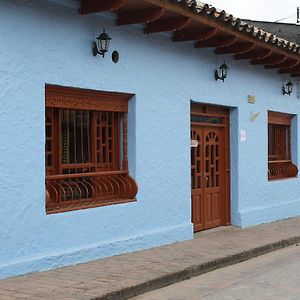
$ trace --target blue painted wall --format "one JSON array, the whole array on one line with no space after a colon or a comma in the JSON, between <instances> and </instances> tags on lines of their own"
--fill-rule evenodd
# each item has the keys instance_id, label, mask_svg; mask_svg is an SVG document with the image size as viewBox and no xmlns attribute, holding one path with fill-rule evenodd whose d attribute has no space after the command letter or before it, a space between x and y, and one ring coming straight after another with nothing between
<instances>
[{"instance_id":1,"label":"blue painted wall","mask_svg":"<svg viewBox=\"0 0 300 300\"><path fill-rule=\"evenodd\" d=\"M0 180L0 278L62 266L192 238L190 187L190 142L189 138L190 118L190 100L201 102L226 105L232 107L231 119L232 211L232 222L237 225L247 226L293 216L300 215L299 178L272 182L267 181L267 111L272 110L300 114L300 103L294 93L291 97L281 96L282 81L286 79L275 72L252 66L247 62L236 62L228 56L225 60L231 69L230 76L225 83L214 81L214 69L226 58L214 55L212 50L195 50L190 43L172 43L168 34L143 35L141 26L115 27L112 16L79 16L77 12L77 1L63 1L69 5L63 5L58 1L0 1L0 101ZM44 92L45 83L101 90L128 92L136 94L129 104L129 151L130 171L139 184L138 202L90 209L46 216L45 211L45 169L44 154L45 134L44 113L45 109ZM121 56L118 64L113 64L108 54L105 60L91 55L91 45L94 29L97 36L104 26L112 37L111 50L118 50ZM293 126L293 153L295 161L299 161L299 152L296 148L299 140L299 122L295 120ZM247 130L247 140L240 143L238 136L240 130ZM247 94L255 95L257 100L255 106L247 103ZM254 123L249 120L251 113L261 112Z\"/></svg>"}]
</instances>

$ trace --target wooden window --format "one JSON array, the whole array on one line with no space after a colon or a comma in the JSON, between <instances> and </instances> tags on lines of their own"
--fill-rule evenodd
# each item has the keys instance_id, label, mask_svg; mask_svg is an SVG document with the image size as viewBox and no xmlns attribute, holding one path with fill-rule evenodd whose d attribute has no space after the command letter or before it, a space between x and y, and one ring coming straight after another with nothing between
<instances>
[{"instance_id":1,"label":"wooden window","mask_svg":"<svg viewBox=\"0 0 300 300\"><path fill-rule=\"evenodd\" d=\"M110 93L46 85L46 147L45 151L46 173L46 213L52 213L134 201L137 190L137 186L134 180L128 174L127 143L127 115L128 101L132 95L123 93Z\"/></svg>"},{"instance_id":2,"label":"wooden window","mask_svg":"<svg viewBox=\"0 0 300 300\"><path fill-rule=\"evenodd\" d=\"M291 146L291 121L292 117L291 115L274 112L269 112L268 115L268 176L269 180L293 177L297 176L298 170L296 166L292 163Z\"/></svg>"}]
</instances>

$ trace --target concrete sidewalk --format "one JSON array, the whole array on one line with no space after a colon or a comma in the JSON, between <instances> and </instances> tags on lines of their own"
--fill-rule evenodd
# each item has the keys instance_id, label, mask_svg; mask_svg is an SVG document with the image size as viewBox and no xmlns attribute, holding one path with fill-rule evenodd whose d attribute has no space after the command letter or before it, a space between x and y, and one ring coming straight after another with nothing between
<instances>
[{"instance_id":1,"label":"concrete sidewalk","mask_svg":"<svg viewBox=\"0 0 300 300\"><path fill-rule=\"evenodd\" d=\"M240 229L232 226L200 233L194 240L174 244L128 254L121 255L75 266L61 268L56 270L32 274L8 279L0 281L0 300L24 299L37 300L37 299L54 300L117 299L127 299L136 295L177 282L226 266L233 264L300 242L300 217L244 229Z\"/></svg>"}]
</instances>

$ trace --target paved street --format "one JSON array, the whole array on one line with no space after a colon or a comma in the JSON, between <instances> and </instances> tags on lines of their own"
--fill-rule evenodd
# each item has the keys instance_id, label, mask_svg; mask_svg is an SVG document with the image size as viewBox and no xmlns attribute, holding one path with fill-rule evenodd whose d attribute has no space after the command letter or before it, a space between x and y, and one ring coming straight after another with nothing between
<instances>
[{"instance_id":1,"label":"paved street","mask_svg":"<svg viewBox=\"0 0 300 300\"><path fill-rule=\"evenodd\" d=\"M242 229L232 226L200 232L195 239L183 242L97 260L73 266L65 267L49 271L0 280L0 300L62 300L123 299L162 287L187 278L191 278L218 268L238 263L244 260L290 245L300 243L300 217ZM248 292L247 285L249 274L253 276L252 270L247 271L233 275L234 267L229 269L228 275L222 275L223 281L212 280L207 283L196 284L197 289L193 294L197 296L192 298L193 288L189 291L191 295L183 295L179 298L170 297L169 299L200 299L200 294L206 295L212 293L209 299L234 299L229 291L234 288L242 291L243 297ZM280 283L287 279L287 273L278 269L283 258L271 263L276 267L278 278L283 277ZM288 255L286 259L293 263L291 267L300 270L299 256ZM201 277L201 281L212 276L218 276L227 270L223 269L218 273L209 273ZM261 263L256 267L263 270L258 273L268 274L265 265ZM166 295L154 296L154 299L161 300L168 299ZM268 280L260 277L258 285ZM244 288L237 288L240 280ZM221 288L224 286L230 288L228 292ZM259 297L249 296L253 300L259 299ZM291 299L293 298L279 297L279 299ZM300 299L299 289L296 298ZM288 278L287 283L293 283ZM176 290L176 296L181 296ZM193 280L183 283L187 284ZM245 278L245 282L241 279Z\"/></svg>"},{"instance_id":2,"label":"paved street","mask_svg":"<svg viewBox=\"0 0 300 300\"><path fill-rule=\"evenodd\" d=\"M267 299L278 300L286 300L300 299L300 246L291 246L291 247L276 251L242 263L214 271L173 285L162 289L153 291L143 295L131 299L134 300L194 300L202 299L211 300L228 299L233 300L242 299L261 300Z\"/></svg>"}]
</instances>

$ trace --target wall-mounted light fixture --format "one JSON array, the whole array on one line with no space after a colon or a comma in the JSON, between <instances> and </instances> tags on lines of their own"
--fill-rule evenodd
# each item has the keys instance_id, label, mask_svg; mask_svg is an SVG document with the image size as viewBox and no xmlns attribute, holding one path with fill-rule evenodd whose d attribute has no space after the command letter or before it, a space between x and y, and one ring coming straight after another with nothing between
<instances>
[{"instance_id":1,"label":"wall-mounted light fixture","mask_svg":"<svg viewBox=\"0 0 300 300\"><path fill-rule=\"evenodd\" d=\"M221 64L217 70L215 70L215 80L222 80L224 83L225 78L227 78L228 74L229 68L225 62L225 60L222 65Z\"/></svg>"},{"instance_id":2,"label":"wall-mounted light fixture","mask_svg":"<svg viewBox=\"0 0 300 300\"><path fill-rule=\"evenodd\" d=\"M109 44L111 39L107 33L106 34L105 29L103 29L103 32L96 38L96 42L93 42L93 55L95 56L98 54L102 55L103 59L105 55L109 48Z\"/></svg>"},{"instance_id":3,"label":"wall-mounted light fixture","mask_svg":"<svg viewBox=\"0 0 300 300\"><path fill-rule=\"evenodd\" d=\"M282 91L283 95L287 95L286 94L290 96L291 92L292 94L293 89L293 85L291 81L287 81L289 82L282 87Z\"/></svg>"}]
</instances>

